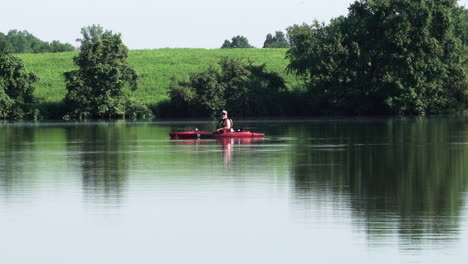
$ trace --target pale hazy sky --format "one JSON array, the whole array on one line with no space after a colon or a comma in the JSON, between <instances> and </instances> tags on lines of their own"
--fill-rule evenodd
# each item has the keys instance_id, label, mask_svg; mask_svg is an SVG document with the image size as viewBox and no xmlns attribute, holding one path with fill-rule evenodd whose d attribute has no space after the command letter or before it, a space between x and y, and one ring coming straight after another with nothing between
<instances>
[{"instance_id":1,"label":"pale hazy sky","mask_svg":"<svg viewBox=\"0 0 468 264\"><path fill-rule=\"evenodd\" d=\"M178 48L219 48L226 38L230 40L235 35L245 35L251 44L261 48L267 34L280 30L285 31L285 28L294 24L310 23L315 19L320 21L327 22L332 18L347 14L347 9L354 0L207 0L73 0L21 0L11 1L3 0L0 6L0 32L7 33L10 29L26 30L42 40L47 41L57 40L76 45L75 39L81 37L80 31L82 27L94 24L98 24L115 33L121 33L124 43L131 49ZM468 0L460 0L458 4L467 6Z\"/></svg>"}]
</instances>

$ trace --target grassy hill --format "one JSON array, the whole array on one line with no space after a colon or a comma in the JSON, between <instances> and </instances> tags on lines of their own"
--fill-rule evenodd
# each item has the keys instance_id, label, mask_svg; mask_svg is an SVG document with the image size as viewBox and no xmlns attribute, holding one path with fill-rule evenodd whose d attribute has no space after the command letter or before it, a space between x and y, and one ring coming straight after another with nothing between
<instances>
[{"instance_id":1,"label":"grassy hill","mask_svg":"<svg viewBox=\"0 0 468 264\"><path fill-rule=\"evenodd\" d=\"M288 62L285 58L286 49L216 49L212 50L202 49L158 49L154 50L130 50L128 61L140 75L139 88L134 94L135 98L143 103L152 104L168 98L167 91L171 78L176 75L178 79L187 79L190 73L203 71L210 65L217 63L221 57L227 56L237 58L242 58L253 61L255 65L266 64L267 71L277 72L285 78L289 87L293 87L297 81L295 77L286 73L285 69ZM36 85L35 96L43 102L55 103L61 101L66 93L63 73L77 68L73 63L73 58L78 52L68 52L66 53L31 54L17 54L23 61L27 69L37 74L41 79Z\"/></svg>"}]
</instances>

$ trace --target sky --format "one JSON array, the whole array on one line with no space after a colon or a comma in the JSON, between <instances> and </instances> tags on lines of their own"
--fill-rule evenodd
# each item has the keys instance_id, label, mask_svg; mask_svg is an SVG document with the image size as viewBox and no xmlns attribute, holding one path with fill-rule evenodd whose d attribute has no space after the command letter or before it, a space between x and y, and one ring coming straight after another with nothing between
<instances>
[{"instance_id":1,"label":"sky","mask_svg":"<svg viewBox=\"0 0 468 264\"><path fill-rule=\"evenodd\" d=\"M95 24L115 33L121 33L123 42L131 49L182 48L219 48L226 39L230 40L233 36L240 35L247 37L251 45L261 48L268 32L272 34L280 30L284 32L286 28L295 24L312 23L315 19L321 22L327 22L332 18L347 14L347 8L355 0L209 0L58 0L18 0L14 1L1 1L0 32L7 33L10 29L26 30L40 39L49 42L56 40L77 46L76 39L81 37L80 28ZM468 7L468 0L460 0L458 4Z\"/></svg>"}]
</instances>

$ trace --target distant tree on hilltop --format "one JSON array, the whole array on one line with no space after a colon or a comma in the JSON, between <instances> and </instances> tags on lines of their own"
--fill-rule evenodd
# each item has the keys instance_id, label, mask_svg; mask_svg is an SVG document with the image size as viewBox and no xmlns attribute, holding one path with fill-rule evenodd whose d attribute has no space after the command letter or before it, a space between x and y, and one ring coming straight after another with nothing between
<instances>
[{"instance_id":1,"label":"distant tree on hilltop","mask_svg":"<svg viewBox=\"0 0 468 264\"><path fill-rule=\"evenodd\" d=\"M281 31L276 31L275 34L275 36L272 36L272 34L268 34L264 43L263 48L289 48L290 46L286 38L284 33Z\"/></svg>"},{"instance_id":2,"label":"distant tree on hilltop","mask_svg":"<svg viewBox=\"0 0 468 264\"><path fill-rule=\"evenodd\" d=\"M0 41L7 41L11 44L12 52L15 53L45 53L49 52L53 53L60 52L73 51L76 49L70 44L66 43L62 43L56 40L51 43L45 42L39 39L27 31L10 30L7 34L0 33Z\"/></svg>"},{"instance_id":3,"label":"distant tree on hilltop","mask_svg":"<svg viewBox=\"0 0 468 264\"><path fill-rule=\"evenodd\" d=\"M226 39L221 47L222 49L229 48L255 48L251 45L250 45L247 38L243 36L238 35L238 36L233 37L231 41L227 40Z\"/></svg>"}]
</instances>

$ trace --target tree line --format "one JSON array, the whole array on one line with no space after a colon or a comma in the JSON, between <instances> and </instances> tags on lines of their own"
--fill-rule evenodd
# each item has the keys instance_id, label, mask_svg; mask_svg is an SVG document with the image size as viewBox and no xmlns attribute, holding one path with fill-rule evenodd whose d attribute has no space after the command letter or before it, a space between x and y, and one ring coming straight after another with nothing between
<instances>
[{"instance_id":1,"label":"tree line","mask_svg":"<svg viewBox=\"0 0 468 264\"><path fill-rule=\"evenodd\" d=\"M276 31L274 37L271 33L267 34L266 38L263 45L263 48L289 48L290 44L285 34L281 31ZM231 41L227 40L226 39L221 47L221 49L232 48L256 48L250 44L246 36L238 35L236 36L232 37Z\"/></svg>"},{"instance_id":2,"label":"tree line","mask_svg":"<svg viewBox=\"0 0 468 264\"><path fill-rule=\"evenodd\" d=\"M274 36L268 34L263 48L289 47L286 56L289 61L287 71L303 79L303 87L302 92L291 91L281 96L280 103L282 114L293 113L311 115L335 114L344 115L361 115L390 114L413 115L459 113L465 111L468 105L468 91L466 75L468 50L467 44L468 17L466 8L458 6L456 0L429 1L391 0L360 0L350 5L348 14L331 20L328 24L316 22L310 24L294 25L287 28L287 39L280 30ZM193 74L190 78L191 85L181 87L192 87L189 92L179 89L171 90L171 97L175 106L185 100L184 105L189 106L191 101L201 104L196 98L203 95L195 82ZM252 48L246 37L236 36L230 41L226 40L221 48ZM252 102L266 107L270 110L265 112L256 111L248 114L259 114L272 113L276 110L260 102ZM206 85L204 89L215 91L223 85L212 86ZM187 114L196 113L195 106L191 106ZM276 94L277 90L271 89L268 95ZM222 95L226 92L222 89L218 91ZM219 98L212 94L210 98Z\"/></svg>"},{"instance_id":3,"label":"tree line","mask_svg":"<svg viewBox=\"0 0 468 264\"><path fill-rule=\"evenodd\" d=\"M208 116L227 108L237 115L280 115L285 114L308 115L338 114L351 115L394 114L413 115L459 113L467 110L468 102L468 89L466 76L467 62L467 10L457 4L456 0L429 1L393 0L359 0L350 5L348 14L331 20L328 24L318 22L287 27L287 36L281 32L267 35L264 47L282 47L286 43L290 46L286 54L289 63L286 70L302 79L301 87L287 90L284 80L279 73L266 71L265 65L257 65L253 62L240 59L222 58L217 65L211 65L204 71L191 74L188 80L174 78L168 90L169 100L161 103L152 109L133 100L130 93L138 88L138 73L127 63L128 49L122 42L120 34L115 34L95 25L82 29L80 53L73 59L79 70L65 73L64 77L67 89L62 111L63 117L80 119L93 118L147 117L155 113L159 116ZM0 119L35 118L39 110L34 109L33 86L38 77L26 71L22 62L13 56L7 45L0 44ZM251 47L245 37L237 36L223 44L223 48Z\"/></svg>"},{"instance_id":4,"label":"tree line","mask_svg":"<svg viewBox=\"0 0 468 264\"><path fill-rule=\"evenodd\" d=\"M0 43L11 46L12 52L15 53L53 53L75 51L76 49L74 46L68 43L62 43L57 40L50 42L43 41L36 37L32 34L25 30L18 30L14 29L5 34L0 31ZM267 34L263 47L264 48L288 48L290 46L285 34L281 31L276 31L274 36L271 34ZM251 45L245 36L238 35L229 40L225 40L221 48L256 48ZM100 32L88 32L88 34L97 34ZM103 30L101 29L90 29L93 30ZM90 37L92 36L84 36L84 38Z\"/></svg>"},{"instance_id":5,"label":"tree line","mask_svg":"<svg viewBox=\"0 0 468 264\"><path fill-rule=\"evenodd\" d=\"M128 48L123 44L120 34L115 34L110 31L105 30L99 25L84 27L81 31L83 38L78 40L81 44L79 54L73 60L78 69L64 74L67 92L60 109L54 109L60 112L59 117L66 119L104 119L125 117L144 118L151 114L147 107L133 101L130 95L132 91L137 89L137 83L138 75L135 71L126 61L128 54ZM22 61L13 55L13 48L4 40L0 46L0 119L16 120L21 119L36 119L40 117L40 113L37 108L37 102L33 96L34 85L39 79L35 74L27 71ZM48 114L57 116L57 113Z\"/></svg>"},{"instance_id":6,"label":"tree line","mask_svg":"<svg viewBox=\"0 0 468 264\"><path fill-rule=\"evenodd\" d=\"M0 42L11 47L13 53L54 53L71 51L75 51L75 47L68 43L62 43L59 41L55 40L49 43L41 40L36 37L32 34L27 31L11 30L6 34L0 32Z\"/></svg>"}]
</instances>

